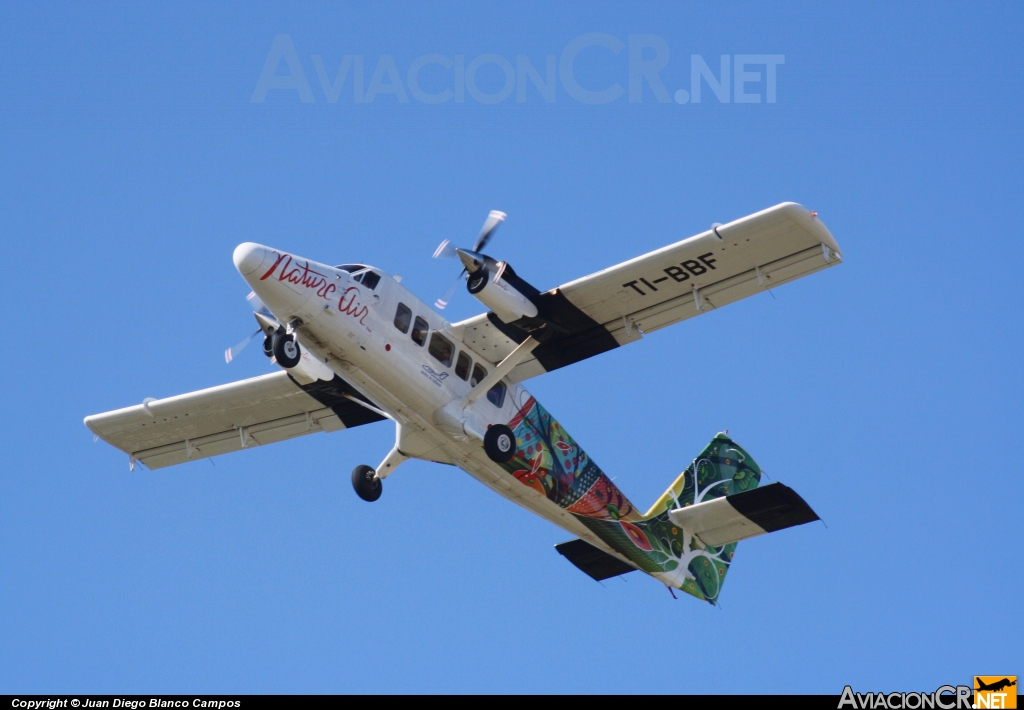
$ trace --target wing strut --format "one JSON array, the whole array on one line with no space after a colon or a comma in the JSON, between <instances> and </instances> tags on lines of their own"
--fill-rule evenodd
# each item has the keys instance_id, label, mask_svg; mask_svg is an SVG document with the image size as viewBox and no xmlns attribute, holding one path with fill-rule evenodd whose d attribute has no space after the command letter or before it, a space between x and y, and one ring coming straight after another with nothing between
<instances>
[{"instance_id":1,"label":"wing strut","mask_svg":"<svg viewBox=\"0 0 1024 710\"><path fill-rule=\"evenodd\" d=\"M476 401L495 385L504 378L530 354L540 344L537 340L530 336L516 347L511 353L496 366L494 370L490 373L468 393L463 398L457 407L461 409Z\"/></svg>"},{"instance_id":2,"label":"wing strut","mask_svg":"<svg viewBox=\"0 0 1024 710\"><path fill-rule=\"evenodd\" d=\"M385 418L397 421L393 417L382 410L367 403L348 393L343 393L342 396L347 399Z\"/></svg>"}]
</instances>

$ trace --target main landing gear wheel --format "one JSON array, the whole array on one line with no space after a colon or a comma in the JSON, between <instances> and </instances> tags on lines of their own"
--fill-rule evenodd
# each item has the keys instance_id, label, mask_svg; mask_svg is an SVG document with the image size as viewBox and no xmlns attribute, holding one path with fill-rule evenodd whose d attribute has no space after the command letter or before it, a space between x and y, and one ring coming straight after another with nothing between
<instances>
[{"instance_id":1,"label":"main landing gear wheel","mask_svg":"<svg viewBox=\"0 0 1024 710\"><path fill-rule=\"evenodd\" d=\"M293 334L283 334L275 337L273 345L273 352L278 364L287 369L294 367L299 363L301 356L301 350Z\"/></svg>"},{"instance_id":2,"label":"main landing gear wheel","mask_svg":"<svg viewBox=\"0 0 1024 710\"><path fill-rule=\"evenodd\" d=\"M505 425L498 424L490 427L487 431L484 438L484 449L488 456L497 463L503 463L509 461L516 454L516 438L512 429Z\"/></svg>"},{"instance_id":3,"label":"main landing gear wheel","mask_svg":"<svg viewBox=\"0 0 1024 710\"><path fill-rule=\"evenodd\" d=\"M355 491L360 498L366 501L371 502L375 501L380 498L382 491L382 481L376 477L375 470L365 465L360 465L355 468L352 473L352 484Z\"/></svg>"}]
</instances>

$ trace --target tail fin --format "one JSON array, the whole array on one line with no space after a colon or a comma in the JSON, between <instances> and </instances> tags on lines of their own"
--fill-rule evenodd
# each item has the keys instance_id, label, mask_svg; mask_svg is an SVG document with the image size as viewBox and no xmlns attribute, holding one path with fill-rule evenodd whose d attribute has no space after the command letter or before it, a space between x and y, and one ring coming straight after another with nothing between
<instances>
[{"instance_id":1,"label":"tail fin","mask_svg":"<svg viewBox=\"0 0 1024 710\"><path fill-rule=\"evenodd\" d=\"M708 545L671 518L671 511L717 500L734 494L756 489L761 482L761 468L750 454L746 452L725 433L719 433L643 516L648 527L661 529L680 542L672 545L678 564L672 574L672 585L696 597L713 603L717 600L736 549L736 542L718 546Z\"/></svg>"},{"instance_id":2,"label":"tail fin","mask_svg":"<svg viewBox=\"0 0 1024 710\"><path fill-rule=\"evenodd\" d=\"M818 516L795 492L778 482L759 488L761 470L751 456L725 434L717 435L644 516L646 527L666 529L683 542L672 579L673 586L712 603L717 599L739 540L817 520Z\"/></svg>"},{"instance_id":3,"label":"tail fin","mask_svg":"<svg viewBox=\"0 0 1024 710\"><path fill-rule=\"evenodd\" d=\"M645 519L656 517L668 510L692 505L756 488L761 480L761 470L752 457L725 433L719 433L672 484L645 515Z\"/></svg>"},{"instance_id":4,"label":"tail fin","mask_svg":"<svg viewBox=\"0 0 1024 710\"><path fill-rule=\"evenodd\" d=\"M718 597L739 540L818 519L816 514L795 492L776 482L760 488L761 470L751 456L724 433L717 435L645 515L639 515L595 466L600 479L591 478L590 488L584 498L587 511L609 514L589 515L576 503L570 510L579 522L591 530L604 545L604 549L581 539L556 546L560 554L597 581L640 569L670 586L714 604ZM606 482L599 488L593 481Z\"/></svg>"}]
</instances>

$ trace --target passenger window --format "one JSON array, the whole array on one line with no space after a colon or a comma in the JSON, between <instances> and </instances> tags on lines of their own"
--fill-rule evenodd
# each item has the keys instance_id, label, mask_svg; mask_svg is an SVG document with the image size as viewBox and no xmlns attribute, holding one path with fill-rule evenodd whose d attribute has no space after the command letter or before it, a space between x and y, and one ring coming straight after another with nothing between
<instances>
[{"instance_id":1,"label":"passenger window","mask_svg":"<svg viewBox=\"0 0 1024 710\"><path fill-rule=\"evenodd\" d=\"M506 389L504 383L499 382L490 389L487 394L487 399L498 408L501 408L505 397Z\"/></svg>"},{"instance_id":2,"label":"passenger window","mask_svg":"<svg viewBox=\"0 0 1024 710\"><path fill-rule=\"evenodd\" d=\"M412 317L412 310L402 303L399 303L394 321L395 327L403 333L408 333L409 327Z\"/></svg>"},{"instance_id":3,"label":"passenger window","mask_svg":"<svg viewBox=\"0 0 1024 710\"><path fill-rule=\"evenodd\" d=\"M472 363L470 358L464 351L459 353L456 364L455 372L458 377L463 380L468 380L470 370Z\"/></svg>"},{"instance_id":4,"label":"passenger window","mask_svg":"<svg viewBox=\"0 0 1024 710\"><path fill-rule=\"evenodd\" d=\"M372 271L367 271L361 278L362 284L370 290L374 290L380 281L380 275Z\"/></svg>"},{"instance_id":5,"label":"passenger window","mask_svg":"<svg viewBox=\"0 0 1024 710\"><path fill-rule=\"evenodd\" d=\"M487 373L486 370L479 365L475 365L470 382L471 387L474 387L485 378Z\"/></svg>"},{"instance_id":6,"label":"passenger window","mask_svg":"<svg viewBox=\"0 0 1024 710\"><path fill-rule=\"evenodd\" d=\"M425 342L429 328L428 323L421 317L417 316L414 322L411 336L414 342L418 345L423 346Z\"/></svg>"},{"instance_id":7,"label":"passenger window","mask_svg":"<svg viewBox=\"0 0 1024 710\"><path fill-rule=\"evenodd\" d=\"M435 331L431 337L428 352L437 360L447 367L451 367L454 351L454 347L451 342Z\"/></svg>"}]
</instances>

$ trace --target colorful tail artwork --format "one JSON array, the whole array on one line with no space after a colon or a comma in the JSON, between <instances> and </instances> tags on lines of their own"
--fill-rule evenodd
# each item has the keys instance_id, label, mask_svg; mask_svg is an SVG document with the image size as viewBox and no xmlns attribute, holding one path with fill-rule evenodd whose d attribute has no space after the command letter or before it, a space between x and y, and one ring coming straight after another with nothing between
<instances>
[{"instance_id":1,"label":"colorful tail artwork","mask_svg":"<svg viewBox=\"0 0 1024 710\"><path fill-rule=\"evenodd\" d=\"M714 604L719 595L737 543L716 547L706 546L695 536L684 537L684 532L669 519L669 511L756 488L760 482L761 471L750 455L724 434L718 434L647 512L641 514L559 424L534 398L529 397L509 424L517 436L517 455L503 466L522 483L535 489L563 509L571 513L605 543L641 569L668 585Z\"/></svg>"}]
</instances>

